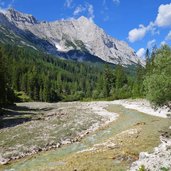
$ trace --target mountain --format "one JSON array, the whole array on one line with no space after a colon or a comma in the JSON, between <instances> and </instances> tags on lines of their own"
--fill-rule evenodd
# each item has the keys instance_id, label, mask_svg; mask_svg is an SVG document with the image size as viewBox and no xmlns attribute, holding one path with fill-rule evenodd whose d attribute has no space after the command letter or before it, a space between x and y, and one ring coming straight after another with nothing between
<instances>
[{"instance_id":1,"label":"mountain","mask_svg":"<svg viewBox=\"0 0 171 171\"><path fill-rule=\"evenodd\" d=\"M80 61L88 60L89 61L105 61L109 63L117 64L130 65L139 63L143 65L144 61L136 55L133 49L128 46L125 42L118 40L106 34L103 29L100 28L95 24L90 21L85 17L81 17L77 19L48 22L44 21L40 22L33 16L28 14L24 14L13 9L9 9L4 13L0 13L0 36L2 42L14 42L20 45L30 46L31 47L38 50L42 50L50 54L51 54L69 59L72 59Z\"/></svg>"}]
</instances>

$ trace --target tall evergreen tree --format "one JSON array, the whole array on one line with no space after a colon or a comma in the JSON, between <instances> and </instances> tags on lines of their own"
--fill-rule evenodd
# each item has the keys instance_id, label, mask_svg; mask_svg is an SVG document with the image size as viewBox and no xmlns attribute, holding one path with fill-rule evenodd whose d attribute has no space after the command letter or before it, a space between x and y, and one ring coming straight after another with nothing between
<instances>
[{"instance_id":1,"label":"tall evergreen tree","mask_svg":"<svg viewBox=\"0 0 171 171\"><path fill-rule=\"evenodd\" d=\"M116 84L116 89L119 89L123 87L124 85L125 84L126 84L128 80L127 79L126 73L125 72L123 66L119 64L120 65L117 65L115 70Z\"/></svg>"},{"instance_id":2,"label":"tall evergreen tree","mask_svg":"<svg viewBox=\"0 0 171 171\"><path fill-rule=\"evenodd\" d=\"M171 48L165 45L160 49L155 52L155 57L152 62L153 62L153 67L149 74L145 77L144 83L146 91L146 95L149 100L155 105L167 105L171 108L170 104L171 100L171 58Z\"/></svg>"},{"instance_id":3,"label":"tall evergreen tree","mask_svg":"<svg viewBox=\"0 0 171 171\"><path fill-rule=\"evenodd\" d=\"M6 68L6 63L5 58L2 54L2 52L0 52L0 106L1 106L7 102L7 89L6 91L7 83Z\"/></svg>"},{"instance_id":4,"label":"tall evergreen tree","mask_svg":"<svg viewBox=\"0 0 171 171\"><path fill-rule=\"evenodd\" d=\"M148 48L147 48L145 56L146 64L146 72L149 72L150 68L150 52Z\"/></svg>"},{"instance_id":5,"label":"tall evergreen tree","mask_svg":"<svg viewBox=\"0 0 171 171\"><path fill-rule=\"evenodd\" d=\"M111 88L112 90L112 85L114 77L112 73L112 71L110 67L108 66L110 65L105 65L104 73L104 77L103 82L104 80L103 87L103 91L104 97L108 97L110 94Z\"/></svg>"},{"instance_id":6,"label":"tall evergreen tree","mask_svg":"<svg viewBox=\"0 0 171 171\"><path fill-rule=\"evenodd\" d=\"M14 96L13 90L11 88L10 84L9 75L8 71L9 71L7 60L5 56L2 52L1 47L0 50L0 107L4 106L4 105L13 103L15 97Z\"/></svg>"}]
</instances>

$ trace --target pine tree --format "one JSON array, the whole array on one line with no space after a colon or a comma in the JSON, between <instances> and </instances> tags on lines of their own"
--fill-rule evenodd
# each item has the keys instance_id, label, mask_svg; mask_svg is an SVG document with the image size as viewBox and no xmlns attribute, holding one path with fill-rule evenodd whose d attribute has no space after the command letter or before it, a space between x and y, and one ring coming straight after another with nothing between
<instances>
[{"instance_id":1,"label":"pine tree","mask_svg":"<svg viewBox=\"0 0 171 171\"><path fill-rule=\"evenodd\" d=\"M0 52L0 106L4 105L7 101L7 93L6 89L7 85L6 70L6 62L4 56L3 57L2 52Z\"/></svg>"},{"instance_id":2,"label":"pine tree","mask_svg":"<svg viewBox=\"0 0 171 171\"><path fill-rule=\"evenodd\" d=\"M1 48L0 50L0 107L2 107L4 105L13 103L15 96L14 98L14 93L12 89L11 88L9 79L8 66L7 60L5 56L1 51Z\"/></svg>"},{"instance_id":3,"label":"pine tree","mask_svg":"<svg viewBox=\"0 0 171 171\"><path fill-rule=\"evenodd\" d=\"M104 74L103 82L104 80L103 87L103 91L104 97L109 97L111 89L112 89L113 77L114 79L111 68L107 65L105 65Z\"/></svg>"},{"instance_id":4,"label":"pine tree","mask_svg":"<svg viewBox=\"0 0 171 171\"><path fill-rule=\"evenodd\" d=\"M148 48L147 48L145 57L146 61L146 72L149 72L150 70L150 52Z\"/></svg>"},{"instance_id":5,"label":"pine tree","mask_svg":"<svg viewBox=\"0 0 171 171\"><path fill-rule=\"evenodd\" d=\"M145 70L139 62L136 68L136 72L135 79L132 92L133 92L133 96L136 97L143 97L144 92L143 91L144 89L143 82L145 74Z\"/></svg>"},{"instance_id":6,"label":"pine tree","mask_svg":"<svg viewBox=\"0 0 171 171\"><path fill-rule=\"evenodd\" d=\"M119 65L116 66L115 72L116 82L116 87L115 85L116 89L119 89L123 87L125 83L126 85L127 81L127 77L125 72L123 66L119 64Z\"/></svg>"}]
</instances>

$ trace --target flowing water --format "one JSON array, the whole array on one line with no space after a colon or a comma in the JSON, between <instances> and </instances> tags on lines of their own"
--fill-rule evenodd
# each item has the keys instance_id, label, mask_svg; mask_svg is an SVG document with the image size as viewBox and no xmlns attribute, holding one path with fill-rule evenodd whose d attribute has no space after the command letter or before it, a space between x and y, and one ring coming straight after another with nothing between
<instances>
[{"instance_id":1,"label":"flowing water","mask_svg":"<svg viewBox=\"0 0 171 171\"><path fill-rule=\"evenodd\" d=\"M90 161L90 155L87 157L87 161L83 159L81 160L82 155L76 152L90 148L95 144L101 143L106 141L110 138L121 132L129 129L140 123L145 123L143 130L140 136L137 140L137 149L133 150L138 153L142 150L150 150L159 144L159 136L162 130L167 130L171 123L170 119L165 119L147 115L143 113L139 112L135 110L127 109L119 105L110 105L108 108L109 111L115 112L120 115L118 119L110 124L108 126L88 135L79 142L64 146L61 148L46 152L42 152L33 156L18 160L0 168L0 170L13 171L24 171L31 170L35 171L40 170L65 170L73 170L74 167L79 168L78 170L94 170L98 170L98 166L96 166L96 169L93 169L93 163L90 169L90 164L87 163ZM121 171L128 167L128 163L126 166L120 167L121 162L117 162L112 159L107 159L106 162L112 169L100 169L103 170L116 170L113 168L120 168ZM75 161L75 156L72 158L73 155L75 155L80 159L76 161L79 163L72 164L71 160ZM96 154L97 160L104 154L100 153L100 157ZM99 168L103 168L101 166L102 162L98 162ZM115 153L113 150L111 156ZM69 162L70 166L67 165L67 162ZM107 154L105 152L104 156ZM91 157L93 157L92 153ZM132 145L128 144L130 146Z\"/></svg>"}]
</instances>

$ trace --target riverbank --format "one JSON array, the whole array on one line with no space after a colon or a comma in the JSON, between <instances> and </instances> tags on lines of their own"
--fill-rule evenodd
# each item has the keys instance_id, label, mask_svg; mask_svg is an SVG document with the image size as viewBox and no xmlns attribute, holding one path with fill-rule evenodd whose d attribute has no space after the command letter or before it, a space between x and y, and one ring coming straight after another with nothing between
<instances>
[{"instance_id":1,"label":"riverbank","mask_svg":"<svg viewBox=\"0 0 171 171\"><path fill-rule=\"evenodd\" d=\"M113 101L113 104L118 104L124 106L125 108L137 110L137 111L142 112L146 114L152 115L153 116L157 116L162 118L166 118L170 117L171 113L169 110L169 108L165 107L159 107L155 109L156 108L153 108L149 102L150 101L148 101L144 99L128 99L126 100L119 100Z\"/></svg>"},{"instance_id":2,"label":"riverbank","mask_svg":"<svg viewBox=\"0 0 171 171\"><path fill-rule=\"evenodd\" d=\"M144 168L144 170L155 171L170 171L171 169L171 134L167 132L165 134L160 137L161 144L157 147L154 148L153 152L150 153L146 152L141 152L139 156L139 159L131 164L131 166L130 171L136 171L141 168Z\"/></svg>"},{"instance_id":3,"label":"riverbank","mask_svg":"<svg viewBox=\"0 0 171 171\"><path fill-rule=\"evenodd\" d=\"M18 168L14 170L21 170L26 166L33 170L38 167L40 171L47 165L46 162L65 163L64 166L58 166L59 170L72 170L76 167L82 169L88 168L88 170L97 169L95 165L102 167L106 170L113 167L117 170L121 169L123 170L128 169L132 162L138 159L139 152L148 151L159 145L159 138L162 130L166 130L171 124L166 117L168 113L166 111L164 118L154 117L161 113L154 110L143 100L116 100L118 101L88 102L52 103L23 103L17 104L18 108L15 114L7 116L4 120L13 119L29 118L30 120L14 125L10 127L5 127L0 130L0 142L1 161L3 165L9 161L25 157L29 155L33 156L33 161L28 160L21 165L17 166L21 159L11 167L7 165L7 168ZM57 167L47 166L46 170L50 170ZM106 158L107 163L101 162L102 158ZM143 108L149 115L141 113ZM132 150L132 144L136 148ZM72 148L72 154L68 153ZM39 157L34 153L40 153ZM10 112L15 112L11 108ZM92 164L87 164L89 160ZM35 163L36 167L32 165L32 163ZM47 159L49 155L51 159ZM63 157L60 157L60 152ZM50 152L52 148L54 151ZM120 107L121 105L125 107ZM103 163L105 167L102 166Z\"/></svg>"},{"instance_id":4,"label":"riverbank","mask_svg":"<svg viewBox=\"0 0 171 171\"><path fill-rule=\"evenodd\" d=\"M44 103L35 102L31 103L20 103L15 105L17 106L10 109L5 109L6 115L2 118L1 122L0 137L0 164L7 164L9 161L18 159L35 154L39 152L57 148L67 144L71 144L75 142L78 142L86 135L91 133L117 119L118 114L109 112L105 109L108 105L108 102L81 102L59 103Z\"/></svg>"},{"instance_id":5,"label":"riverbank","mask_svg":"<svg viewBox=\"0 0 171 171\"><path fill-rule=\"evenodd\" d=\"M131 164L131 166L130 171L138 171L140 168L151 171L157 171L161 170L170 171L171 169L171 131L169 131L161 134L160 138L161 144L157 147L155 147L151 153L145 152L141 152L139 155L139 159ZM147 100L144 100L140 99L142 100L135 100L137 101L129 100L119 100L114 102L114 104L120 104L124 106L126 108L138 110L138 111L143 112L150 115L157 116L163 118L169 118L170 120L171 113L169 110L169 108L164 107L156 109L152 108ZM171 129L171 125L169 128Z\"/></svg>"}]
</instances>

